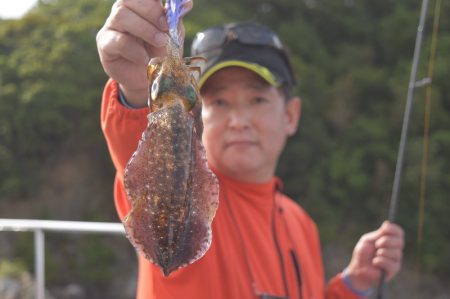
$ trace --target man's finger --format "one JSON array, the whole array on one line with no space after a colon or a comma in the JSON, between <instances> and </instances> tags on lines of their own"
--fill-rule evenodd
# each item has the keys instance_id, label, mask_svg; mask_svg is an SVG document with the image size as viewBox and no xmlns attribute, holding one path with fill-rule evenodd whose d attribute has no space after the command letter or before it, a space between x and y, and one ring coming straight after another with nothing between
<instances>
[{"instance_id":1,"label":"man's finger","mask_svg":"<svg viewBox=\"0 0 450 299\"><path fill-rule=\"evenodd\" d=\"M401 260L402 258L402 254L401 250L396 249L392 249L382 248L376 251L376 257L378 257L382 258L396 262Z\"/></svg>"},{"instance_id":2,"label":"man's finger","mask_svg":"<svg viewBox=\"0 0 450 299\"><path fill-rule=\"evenodd\" d=\"M394 262L392 260L383 258L381 257L375 257L372 264L381 270L385 271L386 274L385 281L388 281L394 277L399 271L401 267L401 263L400 261Z\"/></svg>"},{"instance_id":3,"label":"man's finger","mask_svg":"<svg viewBox=\"0 0 450 299\"><path fill-rule=\"evenodd\" d=\"M192 8L193 6L193 4L192 0L185 0L183 4L182 3L182 8L180 16L180 18L184 17Z\"/></svg>"},{"instance_id":4,"label":"man's finger","mask_svg":"<svg viewBox=\"0 0 450 299\"><path fill-rule=\"evenodd\" d=\"M130 35L126 33L123 33L111 30L106 30L101 33L102 37L98 39L98 43L99 51L102 51L104 54L104 60L109 61L114 60L122 57L123 58L137 64L141 64L146 65L149 59L148 55L143 46L141 41Z\"/></svg>"},{"instance_id":5,"label":"man's finger","mask_svg":"<svg viewBox=\"0 0 450 299\"><path fill-rule=\"evenodd\" d=\"M380 229L382 230L383 234L391 235L395 235L403 238L404 234L404 232L402 228L398 225L394 223L388 221L384 221Z\"/></svg>"},{"instance_id":6,"label":"man's finger","mask_svg":"<svg viewBox=\"0 0 450 299\"><path fill-rule=\"evenodd\" d=\"M397 248L402 249L404 245L404 242L402 237L397 237L389 236L383 235L385 236L382 236L375 241L375 246L377 249L382 248Z\"/></svg>"},{"instance_id":7,"label":"man's finger","mask_svg":"<svg viewBox=\"0 0 450 299\"><path fill-rule=\"evenodd\" d=\"M117 8L110 16L106 22L106 26L110 29L121 32L128 33L143 40L147 43L152 45L156 47L163 47L166 43L167 35L158 28L153 24L135 13L126 7L122 6Z\"/></svg>"},{"instance_id":8,"label":"man's finger","mask_svg":"<svg viewBox=\"0 0 450 299\"><path fill-rule=\"evenodd\" d=\"M159 0L118 0L114 5L115 9L120 9L124 7L130 10L143 19L151 23L161 31L167 31L168 27L163 8Z\"/></svg>"}]
</instances>

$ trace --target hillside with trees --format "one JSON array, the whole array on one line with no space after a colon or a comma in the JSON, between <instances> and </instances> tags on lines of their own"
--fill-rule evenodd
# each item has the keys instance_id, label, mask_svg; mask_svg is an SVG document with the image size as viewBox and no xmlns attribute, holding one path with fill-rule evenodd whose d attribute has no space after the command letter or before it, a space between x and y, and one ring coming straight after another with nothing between
<instances>
[{"instance_id":1,"label":"hillside with trees","mask_svg":"<svg viewBox=\"0 0 450 299\"><path fill-rule=\"evenodd\" d=\"M186 56L195 33L208 26L229 22L252 20L267 24L277 31L289 49L299 84L295 91L303 100L300 130L289 142L278 169L278 175L283 179L285 192L296 199L319 224L326 262L327 275L339 270L347 263L354 245L361 234L377 227L387 216L421 3L416 0L377 1L327 0L195 0L193 11L185 17L186 35ZM23 218L94 221L117 221L112 196L114 172L100 128L99 113L102 90L107 78L98 59L95 37L109 13L113 0L40 0L38 6L19 20L0 20L0 218ZM405 270L390 287L395 298L445 298L449 297L450 261L450 85L450 3L443 0L433 76L427 186L423 242L417 246L420 183L425 102L425 86L416 90L400 194L397 221L406 231ZM86 298L125 298L125 290L134 291L135 261L133 250L126 240L106 237L59 236L48 236L47 253L47 285L51 291L69 283L81 284ZM22 271L33 272L32 235L0 232L0 277ZM430 2L418 78L426 77L429 60L435 0ZM419 267L421 276L416 280Z\"/></svg>"}]
</instances>

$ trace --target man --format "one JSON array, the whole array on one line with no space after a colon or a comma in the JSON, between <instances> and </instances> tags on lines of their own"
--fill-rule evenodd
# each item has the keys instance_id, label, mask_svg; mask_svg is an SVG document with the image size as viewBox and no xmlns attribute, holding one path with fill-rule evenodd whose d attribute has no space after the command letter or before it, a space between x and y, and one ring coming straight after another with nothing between
<instances>
[{"instance_id":1,"label":"man","mask_svg":"<svg viewBox=\"0 0 450 299\"><path fill-rule=\"evenodd\" d=\"M211 28L198 34L193 44L193 54L208 57L208 63L199 83L202 97L203 140L210 166L218 177L220 184L219 207L212 225L213 241L210 249L200 260L164 278L160 270L140 256L137 299L164 298L359 298L367 296L369 291L379 280L381 271L385 271L388 281L399 271L402 259L403 231L397 225L386 222L377 230L364 235L358 242L348 267L333 278L325 288L318 235L314 222L298 205L281 193L281 184L274 176L276 165L287 138L296 131L301 109L301 99L290 95L295 82L289 60L278 37L266 27L250 23ZM125 195L123 183L124 167L135 149L142 132L147 124L147 92L146 65L150 58L164 55L167 29L160 0L129 0L116 2L108 19L97 37L99 53L104 69L110 77L104 92L101 116L102 126L117 173L115 183L115 202L121 220L130 211L130 205Z\"/></svg>"}]
</instances>

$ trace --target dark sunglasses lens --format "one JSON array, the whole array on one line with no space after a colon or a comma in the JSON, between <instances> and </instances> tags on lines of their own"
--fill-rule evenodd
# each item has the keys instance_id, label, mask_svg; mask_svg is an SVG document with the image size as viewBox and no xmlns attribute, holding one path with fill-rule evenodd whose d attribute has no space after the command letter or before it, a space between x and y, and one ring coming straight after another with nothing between
<instances>
[{"instance_id":1,"label":"dark sunglasses lens","mask_svg":"<svg viewBox=\"0 0 450 299\"><path fill-rule=\"evenodd\" d=\"M214 27L202 32L198 33L195 38L192 45L193 55L198 55L221 47L224 42L226 37L226 33L223 27Z\"/></svg>"},{"instance_id":2,"label":"dark sunglasses lens","mask_svg":"<svg viewBox=\"0 0 450 299\"><path fill-rule=\"evenodd\" d=\"M221 48L227 39L228 34L233 40L233 38L246 45L265 46L270 46L280 50L284 49L281 42L276 34L266 27L252 24L239 24L241 25L226 27L214 27L202 32L198 33L195 39L194 39L192 47L193 55L205 55L207 52Z\"/></svg>"},{"instance_id":3,"label":"dark sunglasses lens","mask_svg":"<svg viewBox=\"0 0 450 299\"><path fill-rule=\"evenodd\" d=\"M245 25L239 26L233 29L237 35L237 39L242 43L250 45L265 46L270 46L278 49L282 49L282 44L278 37L271 31L267 28L262 26L256 26L251 24L249 25Z\"/></svg>"}]
</instances>

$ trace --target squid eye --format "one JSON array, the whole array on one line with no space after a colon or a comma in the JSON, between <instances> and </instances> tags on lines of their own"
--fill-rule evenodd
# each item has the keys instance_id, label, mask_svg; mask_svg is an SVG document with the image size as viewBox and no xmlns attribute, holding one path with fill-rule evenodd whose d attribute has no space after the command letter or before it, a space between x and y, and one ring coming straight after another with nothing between
<instances>
[{"instance_id":1,"label":"squid eye","mask_svg":"<svg viewBox=\"0 0 450 299\"><path fill-rule=\"evenodd\" d=\"M192 86L188 86L185 91L185 97L189 105L189 109L193 107L195 104L197 100L197 93L194 87Z\"/></svg>"},{"instance_id":2,"label":"squid eye","mask_svg":"<svg viewBox=\"0 0 450 299\"><path fill-rule=\"evenodd\" d=\"M151 96L152 100L156 100L158 96L160 96L166 92L172 89L174 84L173 80L171 77L164 75L159 75L153 82L151 88Z\"/></svg>"},{"instance_id":3,"label":"squid eye","mask_svg":"<svg viewBox=\"0 0 450 299\"><path fill-rule=\"evenodd\" d=\"M150 91L151 98L154 102L155 101L158 95L159 91L160 81L161 77L157 77L153 82L151 86L151 93Z\"/></svg>"},{"instance_id":4,"label":"squid eye","mask_svg":"<svg viewBox=\"0 0 450 299\"><path fill-rule=\"evenodd\" d=\"M172 78L168 76L164 75L161 75L160 78L160 89L161 93L168 91L173 87L174 83Z\"/></svg>"}]
</instances>

